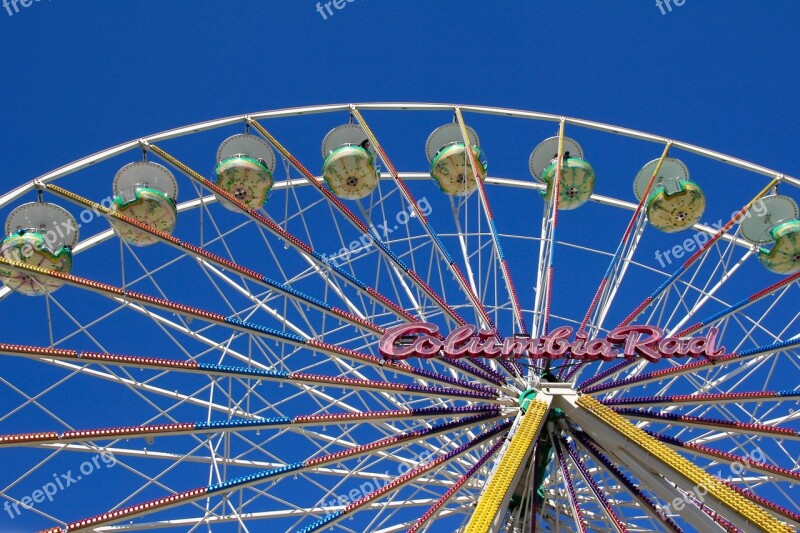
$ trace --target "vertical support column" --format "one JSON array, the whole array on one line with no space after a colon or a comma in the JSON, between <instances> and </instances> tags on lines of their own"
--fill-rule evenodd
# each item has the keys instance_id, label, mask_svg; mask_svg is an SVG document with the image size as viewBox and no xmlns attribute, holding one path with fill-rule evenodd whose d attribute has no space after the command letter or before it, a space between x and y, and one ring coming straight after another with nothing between
<instances>
[{"instance_id":1,"label":"vertical support column","mask_svg":"<svg viewBox=\"0 0 800 533\"><path fill-rule=\"evenodd\" d=\"M552 398L539 392L534 400L530 401L524 414L520 411L521 420L508 445L495 468L481 496L477 507L463 533L493 533L499 530L501 525L500 521L504 514L513 493L522 476L524 470L523 466L533 451L534 445L545 423Z\"/></svg>"}]
</instances>

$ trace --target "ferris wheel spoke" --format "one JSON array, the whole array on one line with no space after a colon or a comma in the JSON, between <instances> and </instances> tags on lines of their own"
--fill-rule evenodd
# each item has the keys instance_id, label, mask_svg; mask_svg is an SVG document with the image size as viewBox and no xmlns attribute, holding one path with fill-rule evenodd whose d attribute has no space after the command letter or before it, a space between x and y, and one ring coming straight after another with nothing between
<instances>
[{"instance_id":1,"label":"ferris wheel spoke","mask_svg":"<svg viewBox=\"0 0 800 533\"><path fill-rule=\"evenodd\" d=\"M603 448L596 443L584 432L579 431L570 433L593 457L597 461L616 479L619 484L627 490L638 503L643 510L664 529L668 529L677 533L682 533L682 529L668 516L660 512L656 502L648 496L640 489L639 485L632 480L603 452Z\"/></svg>"},{"instance_id":2,"label":"ferris wheel spoke","mask_svg":"<svg viewBox=\"0 0 800 533\"><path fill-rule=\"evenodd\" d=\"M251 333L268 339L296 346L303 346L332 357L340 357L357 360L371 365L400 373L412 374L423 379L433 378L460 387L463 383L459 380L414 367L397 364L369 355L321 341L306 339L295 334L288 333L248 322L165 300L130 291L67 274L56 273L19 263L14 263L0 258L0 264L6 264L18 269L34 272L40 275L56 277L66 283L91 290L109 298L135 304L139 303L164 310L198 318L204 321L247 333ZM467 388L475 389L474 385L468 385Z\"/></svg>"},{"instance_id":3,"label":"ferris wheel spoke","mask_svg":"<svg viewBox=\"0 0 800 533\"><path fill-rule=\"evenodd\" d=\"M119 213L114 212L98 203L93 202L54 184L44 185L45 189L67 199L71 200L84 207L98 211L108 218L115 220L149 234L166 244L170 245L184 253L196 258L203 263L210 263L294 300L313 307L360 328L367 329L374 333L383 332L378 326L351 313L344 311L282 283L270 279L260 273L217 255L202 248L176 238Z\"/></svg>"},{"instance_id":4,"label":"ferris wheel spoke","mask_svg":"<svg viewBox=\"0 0 800 533\"><path fill-rule=\"evenodd\" d=\"M56 444L44 445L47 449L64 450L81 453L95 453L103 451L116 457L124 457L140 459L145 458L150 458L161 461L173 463L179 460L210 466L214 466L215 458L209 455L170 453L152 450L144 451L140 449L124 448L109 445L102 448L87 445L71 444L60 445ZM362 472L351 470L328 468L318 468L315 472L336 477L344 478L348 477L369 479L376 478L383 480L389 479L391 475L384 473L379 474L367 471ZM244 469L269 470L284 466L283 462L247 459L236 457L226 459L226 465L240 467ZM431 480L432 485L447 487L449 483L439 480ZM359 445L353 443L346 443L348 448L354 448ZM394 459L395 456L383 452L387 458ZM263 448L258 450L264 452Z\"/></svg>"},{"instance_id":5,"label":"ferris wheel spoke","mask_svg":"<svg viewBox=\"0 0 800 533\"><path fill-rule=\"evenodd\" d=\"M694 361L664 369L644 373L631 377L617 380L610 383L593 385L579 388L581 392L591 394L615 390L635 384L640 385L685 374L695 374L702 370L727 365L740 363L757 357L773 355L796 348L800 345L800 338L780 341L757 347L743 350L738 353L723 355L710 360Z\"/></svg>"},{"instance_id":6,"label":"ferris wheel spoke","mask_svg":"<svg viewBox=\"0 0 800 533\"><path fill-rule=\"evenodd\" d=\"M167 460L171 463L184 461L207 464L215 468L218 460L213 452L208 455L196 455L191 452L179 455L158 453L155 449L143 454L136 450L122 449L113 447L114 442L102 447L101 452L117 458L126 457L144 457ZM227 460L223 463L227 466L238 466L250 469L273 469L284 465L275 457L276 462L269 464L264 461L243 460L248 456L243 452L237 455L238 459ZM317 473L338 476L345 479L353 475L375 481L375 477L388 477L388 471L383 475L378 475L362 469L357 472L332 469L318 469ZM260 444L253 443L239 433L235 433L244 442L252 445L252 451L259 457L265 455L271 458L271 455L264 446L269 443L269 439ZM43 446L56 446L60 449L67 449L74 451L97 452L97 447L80 447L75 444L43 444ZM213 428L205 431L212 432L205 440L201 440L196 436L201 446L210 445L211 441L216 439L220 443ZM359 446L355 443L350 443L339 439L335 439L330 442L340 445L346 444L346 448L355 448ZM424 480L428 485L435 486L442 484L441 480L431 479ZM219 472L215 472L212 481L224 479ZM386 459L393 461L401 459L394 455L385 455ZM326 448L320 447L318 452L324 452ZM200 445L194 450L201 450ZM437 418L444 418L444 414ZM148 477L138 474L146 479ZM390 483L388 479L384 484Z\"/></svg>"},{"instance_id":7,"label":"ferris wheel spoke","mask_svg":"<svg viewBox=\"0 0 800 533\"><path fill-rule=\"evenodd\" d=\"M632 407L667 405L676 407L686 405L719 405L729 403L739 405L750 402L795 402L800 396L800 391L790 391L783 391L733 392L729 393L705 394L665 395L642 397L631 397L615 398L600 400L604 405L612 406L625 406Z\"/></svg>"},{"instance_id":8,"label":"ferris wheel spoke","mask_svg":"<svg viewBox=\"0 0 800 533\"><path fill-rule=\"evenodd\" d=\"M152 151L186 175L223 198L252 219L260 226L296 250L308 261L313 264L320 272L329 270L350 285L354 286L379 304L387 307L403 319L413 319L408 313L400 307L341 268L324 259L322 255L315 251L312 247L256 211L249 209L235 198L178 160L155 145L146 144L146 149Z\"/></svg>"},{"instance_id":9,"label":"ferris wheel spoke","mask_svg":"<svg viewBox=\"0 0 800 533\"><path fill-rule=\"evenodd\" d=\"M542 211L537 268L532 325L531 337L539 337L544 334L544 329L545 305L547 298L546 294L548 290L550 275L550 264L549 260L551 248L555 245L555 237L552 217L549 214L548 205L545 204Z\"/></svg>"},{"instance_id":10,"label":"ferris wheel spoke","mask_svg":"<svg viewBox=\"0 0 800 533\"><path fill-rule=\"evenodd\" d=\"M588 485L594 497L599 503L602 510L608 520L615 531L619 533L625 533L627 529L615 512L614 510L598 485L594 480L590 470L583 460L579 456L576 448L563 437L557 438L562 448L562 457L564 450L578 470L585 483ZM557 437L553 436L554 440Z\"/></svg>"},{"instance_id":11,"label":"ferris wheel spoke","mask_svg":"<svg viewBox=\"0 0 800 533\"><path fill-rule=\"evenodd\" d=\"M722 419L718 419L696 416L646 411L642 410L619 408L613 408L614 412L629 418L640 420L653 420L686 426L719 431L721 435L730 434L737 434L749 437L756 435L779 439L800 440L800 431L789 428L758 423L741 422Z\"/></svg>"},{"instance_id":12,"label":"ferris wheel spoke","mask_svg":"<svg viewBox=\"0 0 800 533\"><path fill-rule=\"evenodd\" d=\"M555 246L556 232L558 223L561 177L563 171L564 155L564 138L565 120L563 116L559 123L558 144L556 159L556 171L553 183L553 190L549 216L550 224L549 236L550 240L547 256L543 258L546 262L546 266L539 266L547 270L545 277L546 282L543 288L544 294L542 300L541 331L543 335L549 333L554 273L555 269Z\"/></svg>"},{"instance_id":13,"label":"ferris wheel spoke","mask_svg":"<svg viewBox=\"0 0 800 533\"><path fill-rule=\"evenodd\" d=\"M273 146L322 194L334 205L337 210L381 252L384 258L394 266L401 282L405 276L451 319L456 323L461 324L466 323L455 310L421 278L392 252L387 245L374 229L367 226L331 192L318 183L312 174L273 136L260 124L254 119L247 122L252 126Z\"/></svg>"},{"instance_id":14,"label":"ferris wheel spoke","mask_svg":"<svg viewBox=\"0 0 800 533\"><path fill-rule=\"evenodd\" d=\"M724 516L739 528L747 528L755 524L759 527L782 530L783 526L769 513L760 506L749 501L728 487L718 482L707 473L635 426L609 407L605 406L589 396L583 395L575 398L564 396L559 397L564 400L558 404L564 407L566 414L583 427L591 427L600 440L610 440L604 443L607 449L615 438L614 433L625 437L632 445L615 452L629 458L625 462L635 461L644 464L652 463L655 458L664 469L659 472L663 475L670 474L670 478L677 486L689 492L693 486L702 486L707 489L708 505ZM665 483L661 478L642 470L635 473L639 479L654 488ZM663 486L664 491L660 496L666 501L670 501L677 495L674 489L667 489L668 484ZM695 507L686 507L691 511ZM700 521L695 526L704 522Z\"/></svg>"},{"instance_id":15,"label":"ferris wheel spoke","mask_svg":"<svg viewBox=\"0 0 800 533\"><path fill-rule=\"evenodd\" d=\"M618 246L610 261L609 266L601 280L581 323L579 331L584 331L587 326L591 325L593 332L600 328L608 305L612 301L618 285L615 279L621 279L636 249L636 245L644 229L644 208L651 189L665 160L668 155L673 143L669 140L665 145L663 152L656 164L653 173L650 178L625 230ZM568 381L587 363L584 361L571 368L563 375L563 380ZM599 312L595 313L599 306Z\"/></svg>"},{"instance_id":16,"label":"ferris wheel spoke","mask_svg":"<svg viewBox=\"0 0 800 533\"><path fill-rule=\"evenodd\" d=\"M398 477L389 484L366 495L340 510L325 516L314 523L298 530L298 533L308 533L334 524L373 501L381 499L388 493L398 490L404 485L414 480L424 474L453 460L459 455L475 447L479 444L505 431L510 427L511 423L507 422L479 435L463 445L448 452L443 455L416 468Z\"/></svg>"},{"instance_id":17,"label":"ferris wheel spoke","mask_svg":"<svg viewBox=\"0 0 800 533\"><path fill-rule=\"evenodd\" d=\"M560 474L566 487L567 493L569 500L570 514L574 521L577 530L585 533L587 525L584 519L581 503L578 500L570 471L560 443L560 439L556 438L551 432L550 438L556 454Z\"/></svg>"},{"instance_id":18,"label":"ferris wheel spoke","mask_svg":"<svg viewBox=\"0 0 800 533\"><path fill-rule=\"evenodd\" d=\"M451 271L462 290L467 296L475 310L488 327L492 327L494 323L476 293L469 284L436 232L429 222L426 216L419 207L418 203L402 179L375 135L356 106L351 106L352 114L358 121L375 149L386 166L397 187L407 204L421 224L424 230L444 262Z\"/></svg>"},{"instance_id":19,"label":"ferris wheel spoke","mask_svg":"<svg viewBox=\"0 0 800 533\"><path fill-rule=\"evenodd\" d=\"M99 379L117 383L133 391L140 397L144 393L160 396L171 399L182 405L191 405L212 411L241 416L246 416L250 414L240 409L195 397L205 391L207 387L190 394L177 393L174 389L170 390L137 380L115 374L105 367L102 371L87 367L85 363L74 364L48 357L40 360L54 366L63 368L75 374L80 373Z\"/></svg>"},{"instance_id":20,"label":"ferris wheel spoke","mask_svg":"<svg viewBox=\"0 0 800 533\"><path fill-rule=\"evenodd\" d=\"M735 402L729 408L730 402L689 403L695 407L684 415L678 415L673 412L681 408L683 404L668 405L657 412L651 412L658 419L679 421L673 428L678 432L672 436L679 437L688 428L695 428L718 423L720 431L713 431L701 437L696 437L693 442L709 442L739 435L745 437L748 442L752 442L759 431L772 427L777 434L771 435L781 440L780 432L791 438L792 431L779 425L791 419L792 409L788 409L789 416L780 416L772 421L767 419L772 413L779 414L787 413L787 403L782 399L777 400L760 400L753 403L746 400ZM635 419L639 409L614 408L616 413L631 413ZM696 384L697 395L703 396L702 392L713 388ZM725 419L708 418L709 415L716 416L722 415ZM666 389L659 392L659 396L666 394ZM766 411L758 413L761 408L767 406ZM643 422L642 427L649 425ZM645 421L650 416L644 416ZM714 387L713 390L722 390Z\"/></svg>"},{"instance_id":21,"label":"ferris wheel spoke","mask_svg":"<svg viewBox=\"0 0 800 533\"><path fill-rule=\"evenodd\" d=\"M434 518L443 511L443 509L449 502L458 500L458 493L464 486L484 465L488 461L494 456L504 443L501 438L485 452L481 456L439 499L435 501L433 505L427 509L423 515L408 529L406 533L416 533L420 531Z\"/></svg>"},{"instance_id":22,"label":"ferris wheel spoke","mask_svg":"<svg viewBox=\"0 0 800 533\"><path fill-rule=\"evenodd\" d=\"M418 203L394 166L377 138L355 105L351 107L352 113L363 129L372 145L388 168L390 174L406 203L422 226L431 243L469 301L484 327L493 328L495 325L486 307L475 290L474 283L470 284L453 258L446 248L443 242L420 208ZM523 373L516 362L501 361L496 362L512 376L518 376ZM455 322L460 325L465 323L462 319Z\"/></svg>"},{"instance_id":23,"label":"ferris wheel spoke","mask_svg":"<svg viewBox=\"0 0 800 533\"><path fill-rule=\"evenodd\" d=\"M101 533L111 533L117 531L151 531L160 529L181 528L196 526L198 523L211 525L222 524L239 521L242 517L231 514L206 513L193 517L172 519L168 520L109 526L95 528L94 531ZM273 519L278 520L286 518L306 517L318 515L326 511L327 507L320 507L289 509L270 511L251 511L247 513L245 518L249 521L256 522ZM408 500L390 502L378 502L367 506L368 509L377 511L386 507L396 508L425 506L430 504L432 500L428 498ZM466 504L470 501L468 497L462 497L455 500L461 504ZM396 531L396 529L390 529L387 531Z\"/></svg>"},{"instance_id":24,"label":"ferris wheel spoke","mask_svg":"<svg viewBox=\"0 0 800 533\"><path fill-rule=\"evenodd\" d=\"M560 192L562 167L564 156L564 140L565 118L561 117L559 123L557 152L555 157L556 167L552 193L550 202L545 202L542 213L542 217L536 282L531 336L537 338L548 333L551 313L551 305L554 271L554 261ZM549 372L549 361L536 363L540 368L540 373ZM563 366L559 371L559 377L563 377L565 370ZM535 376L531 375L530 383L535 380Z\"/></svg>"},{"instance_id":25,"label":"ferris wheel spoke","mask_svg":"<svg viewBox=\"0 0 800 533\"><path fill-rule=\"evenodd\" d=\"M473 150L465 150L470 162L471 171L475 180L480 201L485 218L490 230L494 252L498 261L512 307L517 327L521 333L528 334L528 329L522 312L517 293L515 288L497 229L483 180L486 177L482 175ZM470 145L469 134L460 107L456 106L455 111L456 121L459 126L465 147Z\"/></svg>"},{"instance_id":26,"label":"ferris wheel spoke","mask_svg":"<svg viewBox=\"0 0 800 533\"><path fill-rule=\"evenodd\" d=\"M92 529L98 526L136 517L165 509L182 505L247 487L257 485L266 481L280 478L363 455L377 450L395 447L407 442L479 423L487 423L498 418L497 414L485 414L469 417L462 420L435 425L425 429L407 432L380 440L349 450L311 458L272 469L214 484L176 493L161 498L115 510L89 518L69 523L65 528L55 528L47 530L62 533Z\"/></svg>"},{"instance_id":27,"label":"ferris wheel spoke","mask_svg":"<svg viewBox=\"0 0 800 533\"><path fill-rule=\"evenodd\" d=\"M292 417L249 418L241 419L189 422L134 426L127 426L72 430L64 432L48 431L0 435L0 447L9 447L36 444L61 443L123 439L136 436L172 436L186 434L196 434L234 432L242 430L254 431L271 428L321 426L368 421L441 418L448 416L457 417L488 413L498 414L498 408L478 405L474 406L451 408L426 408L389 411L334 414L300 415Z\"/></svg>"},{"instance_id":28,"label":"ferris wheel spoke","mask_svg":"<svg viewBox=\"0 0 800 533\"><path fill-rule=\"evenodd\" d=\"M699 259L705 255L710 248L716 244L718 240L742 218L749 208L778 184L779 178L775 178L751 200L731 217L706 243L701 246L681 265L652 293L629 314L620 324L622 326L629 324L638 317L640 313L663 293L667 289L680 278L682 274L692 267Z\"/></svg>"},{"instance_id":29,"label":"ferris wheel spoke","mask_svg":"<svg viewBox=\"0 0 800 533\"><path fill-rule=\"evenodd\" d=\"M35 358L43 358L85 363L101 363L150 369L203 374L211 376L232 376L260 380L313 385L326 385L359 390L392 392L436 398L442 397L478 399L495 403L507 403L492 393L436 386L430 387L420 385L402 384L307 373L303 372L289 372L223 365L192 361L179 361L153 357L110 354L13 345L0 344L0 353Z\"/></svg>"}]
</instances>

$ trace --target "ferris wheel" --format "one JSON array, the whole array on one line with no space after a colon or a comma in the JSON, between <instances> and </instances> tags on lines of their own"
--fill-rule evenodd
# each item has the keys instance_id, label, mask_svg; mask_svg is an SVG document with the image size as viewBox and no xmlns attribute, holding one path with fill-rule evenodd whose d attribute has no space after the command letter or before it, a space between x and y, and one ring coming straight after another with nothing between
<instances>
[{"instance_id":1,"label":"ferris wheel","mask_svg":"<svg viewBox=\"0 0 800 533\"><path fill-rule=\"evenodd\" d=\"M383 103L328 105L261 112L214 120L140 138L75 161L0 194L0 216L6 221L0 254L0 311L6 322L0 342L0 419L2 530L90 531L503 532L560 531L793 531L800 525L800 305L800 217L796 202L800 180L705 148L625 128L543 113L467 105Z\"/></svg>"}]
</instances>

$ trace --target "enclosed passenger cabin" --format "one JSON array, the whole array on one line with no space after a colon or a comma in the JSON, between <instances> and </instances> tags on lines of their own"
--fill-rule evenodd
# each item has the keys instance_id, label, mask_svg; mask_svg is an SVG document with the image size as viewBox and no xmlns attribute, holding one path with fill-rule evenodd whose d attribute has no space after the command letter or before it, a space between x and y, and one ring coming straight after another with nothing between
<instances>
[{"instance_id":1,"label":"enclosed passenger cabin","mask_svg":"<svg viewBox=\"0 0 800 533\"><path fill-rule=\"evenodd\" d=\"M790 197L774 194L760 199L753 203L744 214L741 225L741 234L747 240L758 245L758 257L763 266L774 273L789 275L800 272L800 220L798 220L798 207L795 201Z\"/></svg>"},{"instance_id":2,"label":"enclosed passenger cabin","mask_svg":"<svg viewBox=\"0 0 800 533\"><path fill-rule=\"evenodd\" d=\"M374 150L370 145L366 134L361 126L353 124L346 124L333 129L325 137L322 144L322 155L324 159L322 174L323 178L334 194L341 198L352 200L362 199L370 194L378 185L378 172L376 168Z\"/></svg>"},{"instance_id":3,"label":"enclosed passenger cabin","mask_svg":"<svg viewBox=\"0 0 800 533\"><path fill-rule=\"evenodd\" d=\"M256 210L261 208L266 204L270 192L274 184L273 173L276 162L274 152L267 142L261 138L250 134L237 134L225 140L220 146L217 153L217 165L214 172L217 177L217 185L226 192L240 202L249 210ZM234 211L238 211L238 207L221 196L216 197L224 207Z\"/></svg>"},{"instance_id":4,"label":"enclosed passenger cabin","mask_svg":"<svg viewBox=\"0 0 800 533\"><path fill-rule=\"evenodd\" d=\"M689 171L682 161L668 157L663 162L658 169L658 159L645 164L635 177L634 190L636 197L640 200L646 191L645 209L649 223L659 230L668 233L678 232L691 227L699 221L706 207L705 195L699 185L689 179ZM647 187L657 168L658 173L653 182L648 192Z\"/></svg>"},{"instance_id":5,"label":"enclosed passenger cabin","mask_svg":"<svg viewBox=\"0 0 800 533\"><path fill-rule=\"evenodd\" d=\"M552 201L554 194L556 182L558 182L558 210L570 210L578 208L589 200L594 191L595 179L595 173L590 163L583 158L583 151L579 143L571 138L563 137L561 160L559 169L559 137L551 137L538 144L529 157L529 170L535 179L546 185L545 189L539 192L546 202ZM561 176L557 181L556 176Z\"/></svg>"},{"instance_id":6,"label":"enclosed passenger cabin","mask_svg":"<svg viewBox=\"0 0 800 533\"><path fill-rule=\"evenodd\" d=\"M6 235L0 243L0 254L8 261L19 263L47 271L69 274L72 268L72 247L77 243L79 235L79 224L70 213L58 205L38 201L22 205L13 210L8 216L5 227ZM0 281L14 291L29 296L39 296L52 292L63 285L63 281L48 276L2 264L0 268Z\"/></svg>"},{"instance_id":7,"label":"enclosed passenger cabin","mask_svg":"<svg viewBox=\"0 0 800 533\"><path fill-rule=\"evenodd\" d=\"M170 235L174 230L177 223L177 183L171 172L160 164L144 161L127 164L115 174L113 185L114 198L110 208L117 213L131 219L141 225ZM150 233L112 217L111 224L124 241L135 246L148 246L156 243L160 240Z\"/></svg>"},{"instance_id":8,"label":"enclosed passenger cabin","mask_svg":"<svg viewBox=\"0 0 800 533\"><path fill-rule=\"evenodd\" d=\"M431 164L430 173L444 193L453 196L466 196L478 187L472 165L472 159L476 162L480 179L484 181L488 167L484 154L479 145L479 139L473 128L467 127L471 153L471 157L467 150L459 124L451 123L442 126L433 131L426 142L426 155Z\"/></svg>"}]
</instances>

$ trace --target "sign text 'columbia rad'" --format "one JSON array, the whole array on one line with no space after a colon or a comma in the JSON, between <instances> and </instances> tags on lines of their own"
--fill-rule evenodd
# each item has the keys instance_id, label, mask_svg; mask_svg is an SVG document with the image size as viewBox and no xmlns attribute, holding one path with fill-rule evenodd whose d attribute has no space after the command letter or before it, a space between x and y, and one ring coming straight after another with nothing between
<instances>
[{"instance_id":1,"label":"sign text 'columbia rad'","mask_svg":"<svg viewBox=\"0 0 800 533\"><path fill-rule=\"evenodd\" d=\"M666 336L661 328L644 325L632 325L614 329L604 338L589 339L585 332L578 332L573 339L571 326L562 326L539 338L523 336L513 336L500 341L494 329L476 331L475 326L463 325L455 329L445 338L438 334L439 328L433 323L422 322L413 324L404 324L388 328L379 343L379 351L385 359L400 360L414 357L425 358L443 357L449 359L471 358L514 359L524 358L537 359L543 358L554 359L601 360L608 361L621 357L629 359L640 357L652 362L665 358L689 357L714 359L726 353L724 347L716 347L719 330L714 327L709 328L705 336L700 337L682 338Z\"/></svg>"}]
</instances>

